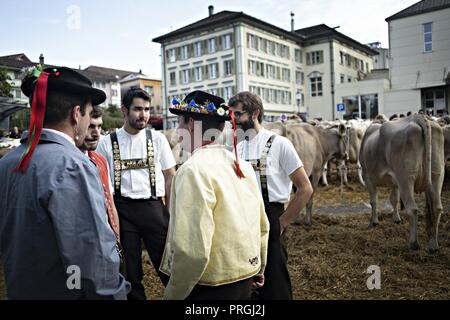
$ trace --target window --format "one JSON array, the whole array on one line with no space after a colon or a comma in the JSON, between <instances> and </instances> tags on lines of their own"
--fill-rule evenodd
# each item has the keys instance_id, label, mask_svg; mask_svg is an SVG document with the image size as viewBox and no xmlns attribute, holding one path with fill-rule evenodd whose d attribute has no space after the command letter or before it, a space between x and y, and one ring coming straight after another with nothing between
<instances>
[{"instance_id":1,"label":"window","mask_svg":"<svg viewBox=\"0 0 450 320\"><path fill-rule=\"evenodd\" d=\"M258 38L258 50L261 52L267 52L266 49L266 40L262 38Z\"/></svg>"},{"instance_id":2,"label":"window","mask_svg":"<svg viewBox=\"0 0 450 320\"><path fill-rule=\"evenodd\" d=\"M364 61L362 60L360 60L360 70L363 71L364 71Z\"/></svg>"},{"instance_id":3,"label":"window","mask_svg":"<svg viewBox=\"0 0 450 320\"><path fill-rule=\"evenodd\" d=\"M175 84L176 86L176 73L174 72L170 72L170 85L174 86Z\"/></svg>"},{"instance_id":4,"label":"window","mask_svg":"<svg viewBox=\"0 0 450 320\"><path fill-rule=\"evenodd\" d=\"M248 47L252 49L256 49L256 38L255 36L251 34L247 34L248 38Z\"/></svg>"},{"instance_id":5,"label":"window","mask_svg":"<svg viewBox=\"0 0 450 320\"><path fill-rule=\"evenodd\" d=\"M289 82L290 80L290 70L286 68L283 68L282 71L282 80L286 82Z\"/></svg>"},{"instance_id":6,"label":"window","mask_svg":"<svg viewBox=\"0 0 450 320\"><path fill-rule=\"evenodd\" d=\"M424 37L424 52L432 52L432 23L425 23L424 25L423 23Z\"/></svg>"},{"instance_id":7,"label":"window","mask_svg":"<svg viewBox=\"0 0 450 320\"><path fill-rule=\"evenodd\" d=\"M215 62L214 64L210 64L208 69L209 75L209 79L216 79L217 77L217 65Z\"/></svg>"},{"instance_id":8,"label":"window","mask_svg":"<svg viewBox=\"0 0 450 320\"><path fill-rule=\"evenodd\" d=\"M310 65L319 64L323 62L323 51L315 51L307 54L307 63Z\"/></svg>"},{"instance_id":9,"label":"window","mask_svg":"<svg viewBox=\"0 0 450 320\"><path fill-rule=\"evenodd\" d=\"M153 87L151 86L144 86L144 90L151 96L153 96Z\"/></svg>"},{"instance_id":10,"label":"window","mask_svg":"<svg viewBox=\"0 0 450 320\"><path fill-rule=\"evenodd\" d=\"M289 47L287 46L283 46L284 57L288 59L290 58Z\"/></svg>"},{"instance_id":11,"label":"window","mask_svg":"<svg viewBox=\"0 0 450 320\"><path fill-rule=\"evenodd\" d=\"M233 87L225 87L224 90L223 97L225 101L229 101L233 96Z\"/></svg>"},{"instance_id":12,"label":"window","mask_svg":"<svg viewBox=\"0 0 450 320\"><path fill-rule=\"evenodd\" d=\"M176 53L175 49L169 49L168 52L168 56L169 62L175 62L176 60Z\"/></svg>"},{"instance_id":13,"label":"window","mask_svg":"<svg viewBox=\"0 0 450 320\"><path fill-rule=\"evenodd\" d=\"M340 82L341 84L345 83L345 75L341 74L340 77Z\"/></svg>"},{"instance_id":14,"label":"window","mask_svg":"<svg viewBox=\"0 0 450 320\"><path fill-rule=\"evenodd\" d=\"M275 55L277 56L281 56L281 45L279 43L275 43Z\"/></svg>"},{"instance_id":15,"label":"window","mask_svg":"<svg viewBox=\"0 0 450 320\"><path fill-rule=\"evenodd\" d=\"M346 54L345 57L346 64L347 66L351 66L351 60L352 60L350 55Z\"/></svg>"},{"instance_id":16,"label":"window","mask_svg":"<svg viewBox=\"0 0 450 320\"><path fill-rule=\"evenodd\" d=\"M352 77L350 76L348 76L347 81L349 83L353 82L352 81Z\"/></svg>"},{"instance_id":17,"label":"window","mask_svg":"<svg viewBox=\"0 0 450 320\"><path fill-rule=\"evenodd\" d=\"M210 94L214 95L218 95L218 89L216 88L212 88L214 89L210 89L209 92Z\"/></svg>"},{"instance_id":18,"label":"window","mask_svg":"<svg viewBox=\"0 0 450 320\"><path fill-rule=\"evenodd\" d=\"M202 54L202 44L201 42L198 42L194 43L194 56L196 57L200 57Z\"/></svg>"},{"instance_id":19,"label":"window","mask_svg":"<svg viewBox=\"0 0 450 320\"><path fill-rule=\"evenodd\" d=\"M343 65L344 65L344 52L340 51L340 64Z\"/></svg>"},{"instance_id":20,"label":"window","mask_svg":"<svg viewBox=\"0 0 450 320\"><path fill-rule=\"evenodd\" d=\"M233 74L233 60L227 60L229 61L224 61L224 74L225 76L229 76Z\"/></svg>"},{"instance_id":21,"label":"window","mask_svg":"<svg viewBox=\"0 0 450 320\"><path fill-rule=\"evenodd\" d=\"M224 34L222 41L223 45L223 49L230 49L232 47L231 42L231 34L226 34L225 36Z\"/></svg>"},{"instance_id":22,"label":"window","mask_svg":"<svg viewBox=\"0 0 450 320\"><path fill-rule=\"evenodd\" d=\"M265 76L265 64L261 62L257 62L257 76L265 77L263 76Z\"/></svg>"},{"instance_id":23,"label":"window","mask_svg":"<svg viewBox=\"0 0 450 320\"><path fill-rule=\"evenodd\" d=\"M298 49L295 49L295 61L298 63L302 63L303 61L302 56L303 58L303 54L302 50Z\"/></svg>"},{"instance_id":24,"label":"window","mask_svg":"<svg viewBox=\"0 0 450 320\"><path fill-rule=\"evenodd\" d=\"M322 86L322 77L311 77L310 80L310 87L311 95L312 97L321 96L323 95Z\"/></svg>"},{"instance_id":25,"label":"window","mask_svg":"<svg viewBox=\"0 0 450 320\"><path fill-rule=\"evenodd\" d=\"M187 84L189 81L189 70L182 70L181 73L181 83L183 84Z\"/></svg>"},{"instance_id":26,"label":"window","mask_svg":"<svg viewBox=\"0 0 450 320\"><path fill-rule=\"evenodd\" d=\"M257 68L256 61L250 60L249 61L249 74L252 75L256 75L257 73Z\"/></svg>"},{"instance_id":27,"label":"window","mask_svg":"<svg viewBox=\"0 0 450 320\"><path fill-rule=\"evenodd\" d=\"M208 49L209 53L215 53L216 51L216 39L214 38L208 40Z\"/></svg>"},{"instance_id":28,"label":"window","mask_svg":"<svg viewBox=\"0 0 450 320\"><path fill-rule=\"evenodd\" d=\"M300 71L296 71L296 84L298 84L303 85L304 83L304 73Z\"/></svg>"},{"instance_id":29,"label":"window","mask_svg":"<svg viewBox=\"0 0 450 320\"><path fill-rule=\"evenodd\" d=\"M267 42L267 53L273 54L274 53L273 50L273 42L269 40Z\"/></svg>"},{"instance_id":30,"label":"window","mask_svg":"<svg viewBox=\"0 0 450 320\"><path fill-rule=\"evenodd\" d=\"M183 60L188 59L188 46L186 45L184 46L182 46L181 49L181 59Z\"/></svg>"},{"instance_id":31,"label":"window","mask_svg":"<svg viewBox=\"0 0 450 320\"><path fill-rule=\"evenodd\" d=\"M271 65L267 65L267 77L270 79L274 79L275 77L275 66Z\"/></svg>"},{"instance_id":32,"label":"window","mask_svg":"<svg viewBox=\"0 0 450 320\"><path fill-rule=\"evenodd\" d=\"M199 66L201 67L195 67L194 72L195 81L202 81L202 79L203 67Z\"/></svg>"}]
</instances>

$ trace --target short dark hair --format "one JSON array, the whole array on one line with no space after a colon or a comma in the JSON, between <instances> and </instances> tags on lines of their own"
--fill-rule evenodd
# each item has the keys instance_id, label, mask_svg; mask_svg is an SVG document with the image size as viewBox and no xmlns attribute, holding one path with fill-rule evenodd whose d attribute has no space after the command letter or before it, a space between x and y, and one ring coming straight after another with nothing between
<instances>
[{"instance_id":1,"label":"short dark hair","mask_svg":"<svg viewBox=\"0 0 450 320\"><path fill-rule=\"evenodd\" d=\"M260 112L258 116L258 120L261 124L263 119L264 113L264 109L262 101L257 95L247 91L245 91L237 94L230 99L228 103L230 107L236 107L240 103L242 104L243 110L247 112L252 115L255 111L259 110Z\"/></svg>"},{"instance_id":2,"label":"short dark hair","mask_svg":"<svg viewBox=\"0 0 450 320\"><path fill-rule=\"evenodd\" d=\"M52 90L53 91L48 91L46 99L46 107L44 121L43 126L55 125L64 121L68 118L70 113L75 106L79 105L81 114L83 116L85 115L86 109L87 104L91 102L91 98L88 96L84 96L79 94L73 93L56 91ZM33 99L33 94L30 97L30 105Z\"/></svg>"},{"instance_id":3,"label":"short dark hair","mask_svg":"<svg viewBox=\"0 0 450 320\"><path fill-rule=\"evenodd\" d=\"M95 119L99 118L103 116L103 112L102 108L98 105L94 105L90 114L90 117L94 119Z\"/></svg>"},{"instance_id":4,"label":"short dark hair","mask_svg":"<svg viewBox=\"0 0 450 320\"><path fill-rule=\"evenodd\" d=\"M147 92L142 89L138 87L131 87L124 95L122 101L122 105L128 108L130 107L132 103L134 98L140 98L144 100L144 101L148 101L151 102L151 98Z\"/></svg>"},{"instance_id":5,"label":"short dark hair","mask_svg":"<svg viewBox=\"0 0 450 320\"><path fill-rule=\"evenodd\" d=\"M225 120L219 118L214 116L205 116L194 114L183 114L183 119L186 124L189 120L191 118L195 121L201 121L202 123L202 137L205 133L205 132L211 129L215 129L221 132L224 130L225 124ZM219 137L215 137L211 140L213 141Z\"/></svg>"}]
</instances>

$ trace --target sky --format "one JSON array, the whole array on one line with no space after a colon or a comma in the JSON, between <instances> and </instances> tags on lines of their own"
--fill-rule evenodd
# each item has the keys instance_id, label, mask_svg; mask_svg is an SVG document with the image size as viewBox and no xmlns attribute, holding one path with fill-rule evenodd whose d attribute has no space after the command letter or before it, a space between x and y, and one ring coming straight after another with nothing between
<instances>
[{"instance_id":1,"label":"sky","mask_svg":"<svg viewBox=\"0 0 450 320\"><path fill-rule=\"evenodd\" d=\"M152 39L207 17L209 5L213 5L215 14L224 10L241 12L290 31L290 12L295 12L295 28L298 29L324 23L331 27L339 27L338 31L362 43L380 41L383 47L388 47L388 26L384 19L419 1L417 0L238 0L176 0L172 1L136 0L121 1L117 0L27 0L23 1L11 0L0 0L0 56L20 53L24 53L33 61L37 62L40 54L44 54L46 64L84 68L93 65L137 72L141 69L144 74L156 79L161 79L160 44L152 42Z\"/></svg>"}]
</instances>

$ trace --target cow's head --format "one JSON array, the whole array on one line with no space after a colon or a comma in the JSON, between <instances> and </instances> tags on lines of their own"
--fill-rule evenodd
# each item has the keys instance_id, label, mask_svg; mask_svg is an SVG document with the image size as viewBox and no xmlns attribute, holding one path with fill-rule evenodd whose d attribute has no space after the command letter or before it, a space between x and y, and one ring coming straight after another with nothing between
<instances>
[{"instance_id":1,"label":"cow's head","mask_svg":"<svg viewBox=\"0 0 450 320\"><path fill-rule=\"evenodd\" d=\"M339 124L337 130L339 138L337 159L338 158L342 160L348 160L349 158L349 136L347 133L347 127L343 124Z\"/></svg>"}]
</instances>

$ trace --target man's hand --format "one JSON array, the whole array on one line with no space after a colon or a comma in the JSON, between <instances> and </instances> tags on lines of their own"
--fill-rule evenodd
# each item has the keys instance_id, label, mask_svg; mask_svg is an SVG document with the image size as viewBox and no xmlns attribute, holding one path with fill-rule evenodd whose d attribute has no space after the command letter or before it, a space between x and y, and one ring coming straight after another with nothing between
<instances>
[{"instance_id":1,"label":"man's hand","mask_svg":"<svg viewBox=\"0 0 450 320\"><path fill-rule=\"evenodd\" d=\"M253 277L252 289L258 289L262 287L263 287L264 283L264 275L258 274Z\"/></svg>"}]
</instances>

